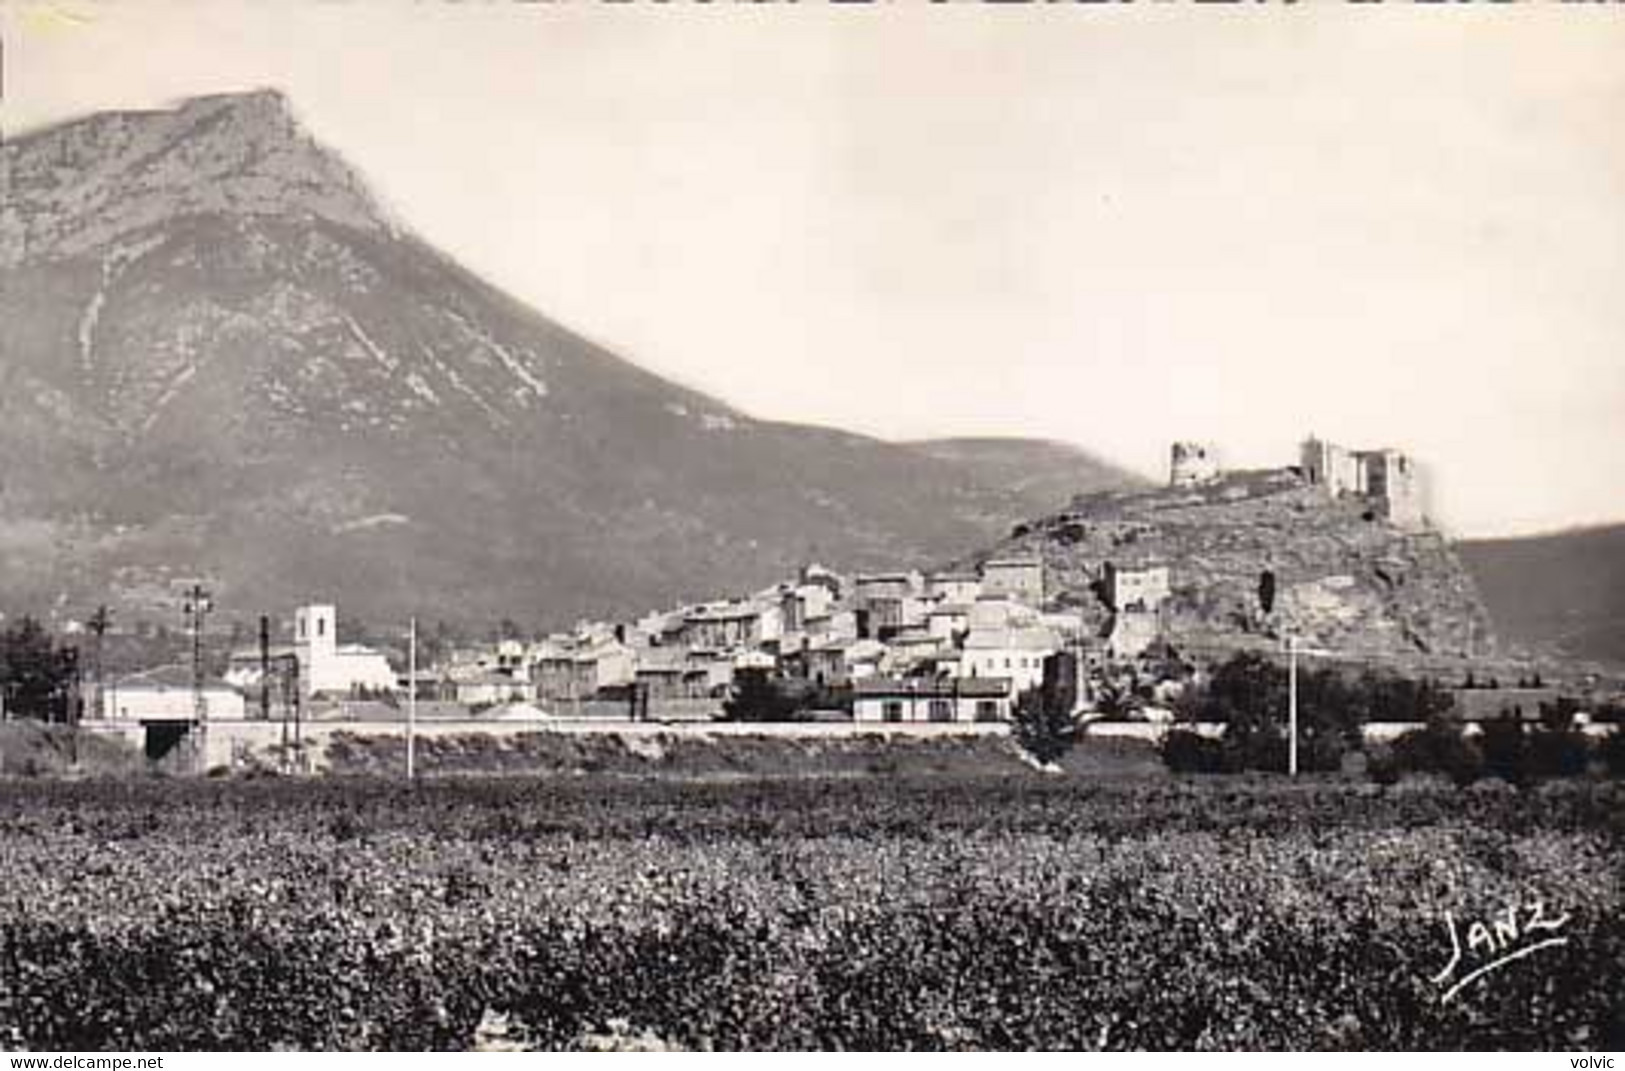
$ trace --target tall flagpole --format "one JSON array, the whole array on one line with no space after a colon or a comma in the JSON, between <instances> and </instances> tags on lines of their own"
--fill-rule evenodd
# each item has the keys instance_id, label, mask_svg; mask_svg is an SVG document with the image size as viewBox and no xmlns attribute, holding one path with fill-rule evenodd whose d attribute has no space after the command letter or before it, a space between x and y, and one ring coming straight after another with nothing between
<instances>
[{"instance_id":1,"label":"tall flagpole","mask_svg":"<svg viewBox=\"0 0 1625 1071\"><path fill-rule=\"evenodd\" d=\"M415 616L410 619L409 632L409 657L406 738L406 774L409 781L415 777L415 732L417 677L416 656L416 621Z\"/></svg>"}]
</instances>

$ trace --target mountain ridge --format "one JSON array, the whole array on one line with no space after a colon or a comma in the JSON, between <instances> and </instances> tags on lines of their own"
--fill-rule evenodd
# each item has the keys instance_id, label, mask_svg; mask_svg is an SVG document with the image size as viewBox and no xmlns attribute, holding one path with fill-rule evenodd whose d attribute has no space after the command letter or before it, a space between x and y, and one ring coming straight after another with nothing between
<instances>
[{"instance_id":1,"label":"mountain ridge","mask_svg":"<svg viewBox=\"0 0 1625 1071\"><path fill-rule=\"evenodd\" d=\"M1535 652L1563 658L1592 660L1619 669L1625 668L1625 523L1577 526L1543 534L1458 541L1459 552L1476 577L1493 617L1510 640Z\"/></svg>"},{"instance_id":2,"label":"mountain ridge","mask_svg":"<svg viewBox=\"0 0 1625 1071\"><path fill-rule=\"evenodd\" d=\"M100 115L35 131L0 148L7 191L0 246L0 595L25 608L111 600L138 612L165 613L175 577L203 575L218 587L219 602L252 612L312 597L335 599L361 614L439 613L450 619L567 621L584 614L633 611L774 579L813 557L850 569L927 563L1056 504L1052 484L1025 490L993 482L974 463L839 430L760 420L700 391L674 384L557 323L486 281L385 214L355 172L302 131L280 93L197 98L169 111ZM1117 480L1116 469L1072 451L1078 488Z\"/></svg>"}]
</instances>

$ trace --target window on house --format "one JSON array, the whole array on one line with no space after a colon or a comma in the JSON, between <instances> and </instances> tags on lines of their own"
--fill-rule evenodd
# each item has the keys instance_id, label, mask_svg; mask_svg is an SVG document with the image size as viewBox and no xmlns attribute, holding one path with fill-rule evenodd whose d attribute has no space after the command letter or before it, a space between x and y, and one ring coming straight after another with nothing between
<instances>
[{"instance_id":1,"label":"window on house","mask_svg":"<svg viewBox=\"0 0 1625 1071\"><path fill-rule=\"evenodd\" d=\"M883 721L888 722L902 722L903 704L896 700L888 700L883 703L882 707Z\"/></svg>"},{"instance_id":2,"label":"window on house","mask_svg":"<svg viewBox=\"0 0 1625 1071\"><path fill-rule=\"evenodd\" d=\"M980 722L998 721L998 709L996 701L983 699L976 702L975 711L976 720Z\"/></svg>"},{"instance_id":3,"label":"window on house","mask_svg":"<svg viewBox=\"0 0 1625 1071\"><path fill-rule=\"evenodd\" d=\"M325 636L325 618L317 618L317 636Z\"/></svg>"},{"instance_id":4,"label":"window on house","mask_svg":"<svg viewBox=\"0 0 1625 1071\"><path fill-rule=\"evenodd\" d=\"M953 712L951 703L945 699L932 699L929 706L929 717L932 722L948 722L953 720Z\"/></svg>"}]
</instances>

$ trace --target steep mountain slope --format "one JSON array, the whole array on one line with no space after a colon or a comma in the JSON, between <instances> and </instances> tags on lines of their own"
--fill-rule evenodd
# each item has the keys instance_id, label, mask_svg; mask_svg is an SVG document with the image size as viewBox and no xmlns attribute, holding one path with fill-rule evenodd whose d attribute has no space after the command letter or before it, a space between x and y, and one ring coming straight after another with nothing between
<instances>
[{"instance_id":1,"label":"steep mountain slope","mask_svg":"<svg viewBox=\"0 0 1625 1071\"><path fill-rule=\"evenodd\" d=\"M1165 608L1165 628L1175 645L1194 654L1278 644L1289 633L1352 658L1370 658L1389 664L1437 662L1494 651L1493 629L1471 579L1444 538L1437 531L1403 531L1370 516L1364 502L1329 498L1321 489L1307 486L1293 470L1231 473L1198 488L1106 492L1079 496L1067 511L1016 528L1011 537L978 557L1034 553L1046 560L1052 594L1084 610L1104 632L1111 620L1100 591L1105 565L1167 564L1173 593ZM1277 595L1271 615L1260 612L1260 576L1267 569L1276 576Z\"/></svg>"},{"instance_id":2,"label":"steep mountain slope","mask_svg":"<svg viewBox=\"0 0 1625 1071\"><path fill-rule=\"evenodd\" d=\"M1537 651L1625 666L1625 525L1614 525L1530 537L1466 541L1458 545L1459 555L1474 576L1493 617L1508 640Z\"/></svg>"},{"instance_id":3,"label":"steep mountain slope","mask_svg":"<svg viewBox=\"0 0 1625 1071\"><path fill-rule=\"evenodd\" d=\"M985 467L838 431L763 422L647 373L538 315L437 253L379 210L355 174L301 131L278 93L196 98L169 112L103 114L20 138L0 148L0 596L10 608L103 599L160 609L176 576L203 575L215 583L219 603L246 614L316 595L337 599L354 613L554 622L758 584L813 556L850 568L928 562L987 539L1017 517L1056 507L1055 484L990 481ZM1102 468L1074 455L1065 464L1092 480Z\"/></svg>"},{"instance_id":4,"label":"steep mountain slope","mask_svg":"<svg viewBox=\"0 0 1625 1071\"><path fill-rule=\"evenodd\" d=\"M926 440L904 444L933 458L953 464L986 485L1005 487L1027 498L1048 503L1052 507L1066 503L1079 494L1112 489L1126 489L1149 486L1148 481L1135 473L1103 462L1069 444L1037 439L982 437Z\"/></svg>"}]
</instances>

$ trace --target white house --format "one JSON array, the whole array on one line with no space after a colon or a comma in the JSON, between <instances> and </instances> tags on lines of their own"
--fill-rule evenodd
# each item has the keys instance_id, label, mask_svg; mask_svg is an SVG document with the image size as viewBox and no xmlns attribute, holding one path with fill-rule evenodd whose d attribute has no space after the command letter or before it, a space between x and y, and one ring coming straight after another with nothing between
<instances>
[{"instance_id":1,"label":"white house","mask_svg":"<svg viewBox=\"0 0 1625 1071\"><path fill-rule=\"evenodd\" d=\"M970 607L965 604L941 602L929 611L926 618L926 626L929 634L949 642L969 630L970 624Z\"/></svg>"},{"instance_id":2,"label":"white house","mask_svg":"<svg viewBox=\"0 0 1625 1071\"><path fill-rule=\"evenodd\" d=\"M191 721L195 716L194 678L191 668L184 666L167 666L124 677L107 685L105 692L104 710L107 720L132 722L155 721ZM201 693L204 705L204 717L208 720L241 720L247 715L244 694L221 679L206 679Z\"/></svg>"},{"instance_id":3,"label":"white house","mask_svg":"<svg viewBox=\"0 0 1625 1071\"><path fill-rule=\"evenodd\" d=\"M1005 597L985 595L967 607L967 628L973 632L1029 626L1039 624L1039 614L1035 609Z\"/></svg>"},{"instance_id":4,"label":"white house","mask_svg":"<svg viewBox=\"0 0 1625 1071\"><path fill-rule=\"evenodd\" d=\"M1009 720L1012 708L1013 694L1010 680L986 678L974 679L895 678L876 677L857 681L853 685L854 721L862 723L985 722Z\"/></svg>"},{"instance_id":5,"label":"white house","mask_svg":"<svg viewBox=\"0 0 1625 1071\"><path fill-rule=\"evenodd\" d=\"M1135 565L1122 565L1107 561L1104 574L1109 603L1115 612L1131 611L1148 612L1157 610L1170 596L1169 568L1165 565L1150 563Z\"/></svg>"},{"instance_id":6,"label":"white house","mask_svg":"<svg viewBox=\"0 0 1625 1071\"><path fill-rule=\"evenodd\" d=\"M980 577L974 573L939 572L928 575L925 582L926 594L940 603L957 604L967 604L973 602L982 595L982 583Z\"/></svg>"},{"instance_id":7,"label":"white house","mask_svg":"<svg viewBox=\"0 0 1625 1071\"><path fill-rule=\"evenodd\" d=\"M528 681L500 672L489 672L479 676L462 678L454 682L456 702L465 706L476 706L485 707L514 702L527 702L536 698L534 687Z\"/></svg>"},{"instance_id":8,"label":"white house","mask_svg":"<svg viewBox=\"0 0 1625 1071\"><path fill-rule=\"evenodd\" d=\"M804 657L808 679L820 684L837 685L879 674L882 662L888 654L888 648L878 641L831 638L812 641L806 649Z\"/></svg>"},{"instance_id":9,"label":"white house","mask_svg":"<svg viewBox=\"0 0 1625 1071\"><path fill-rule=\"evenodd\" d=\"M1045 597L1045 567L1042 559L1035 557L1014 557L987 560L981 567L981 594L1008 598L1032 607L1041 606Z\"/></svg>"},{"instance_id":10,"label":"white house","mask_svg":"<svg viewBox=\"0 0 1625 1071\"><path fill-rule=\"evenodd\" d=\"M607 632L585 630L575 636L556 636L530 648L530 679L537 685L536 696L542 700L590 698L602 689L635 681L639 654Z\"/></svg>"},{"instance_id":11,"label":"white house","mask_svg":"<svg viewBox=\"0 0 1625 1071\"><path fill-rule=\"evenodd\" d=\"M1011 680L1016 693L1042 684L1044 660L1061 649L1060 640L1051 629L1034 626L973 630L965 638L959 671L962 678L999 678Z\"/></svg>"},{"instance_id":12,"label":"white house","mask_svg":"<svg viewBox=\"0 0 1625 1071\"><path fill-rule=\"evenodd\" d=\"M764 607L749 601L722 601L693 608L685 615L682 638L685 645L696 650L719 652L754 646L763 639L764 625Z\"/></svg>"}]
</instances>

